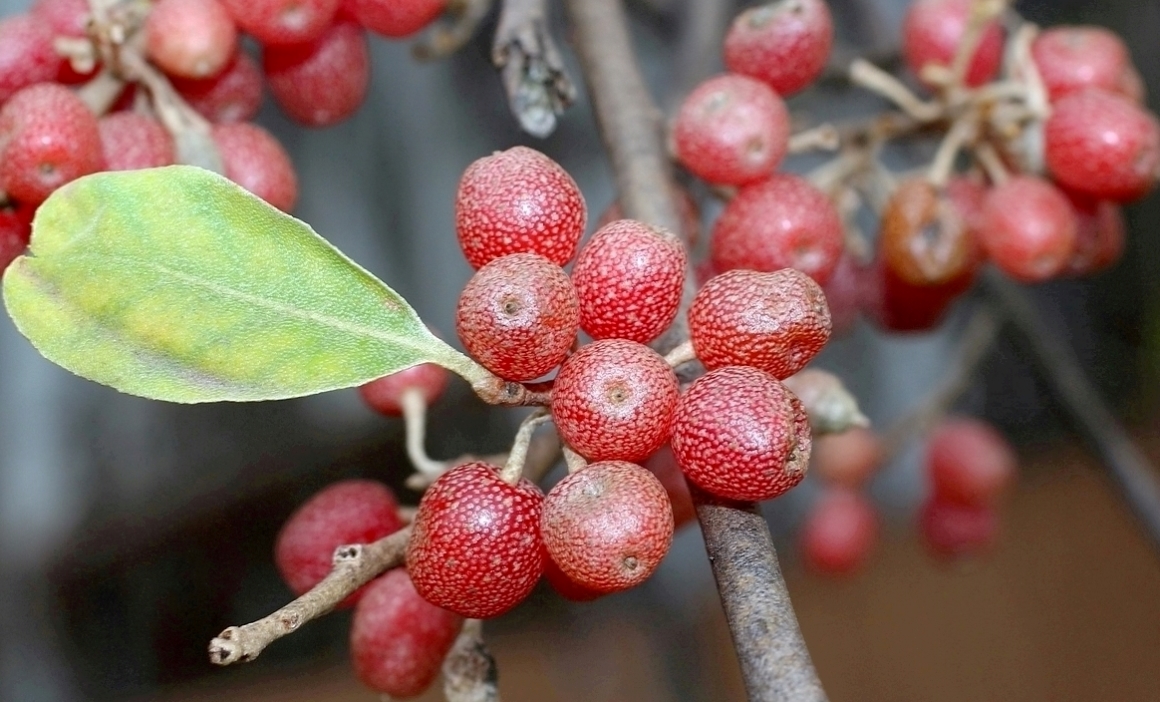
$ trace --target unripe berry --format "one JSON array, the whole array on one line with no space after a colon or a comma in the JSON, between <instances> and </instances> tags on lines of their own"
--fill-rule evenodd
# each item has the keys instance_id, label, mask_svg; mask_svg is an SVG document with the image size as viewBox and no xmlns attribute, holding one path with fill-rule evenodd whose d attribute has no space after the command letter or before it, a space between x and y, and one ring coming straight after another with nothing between
<instances>
[{"instance_id":1,"label":"unripe berry","mask_svg":"<svg viewBox=\"0 0 1160 702\"><path fill-rule=\"evenodd\" d=\"M0 19L0 105L5 102L18 91L28 86L54 80L61 62L53 47L54 34L52 28L40 18L31 14L21 14Z\"/></svg>"},{"instance_id":2,"label":"unripe berry","mask_svg":"<svg viewBox=\"0 0 1160 702\"><path fill-rule=\"evenodd\" d=\"M720 272L741 268L769 272L787 268L795 268L804 272L823 285L836 266L844 245L843 226L838 212L826 195L803 178L789 174L774 174L771 178L742 188L726 207L717 221L711 234L710 253L714 268Z\"/></svg>"},{"instance_id":3,"label":"unripe berry","mask_svg":"<svg viewBox=\"0 0 1160 702\"><path fill-rule=\"evenodd\" d=\"M696 513L687 481L681 471L670 445L666 444L646 460L642 466L654 474L665 489L672 507L674 524L674 529L679 529L683 526L696 520Z\"/></svg>"},{"instance_id":4,"label":"unripe berry","mask_svg":"<svg viewBox=\"0 0 1160 702\"><path fill-rule=\"evenodd\" d=\"M296 174L288 154L274 136L257 125L247 122L214 125L212 132L213 138L219 149L224 162L226 177L272 205L284 211L291 211L297 199L298 187Z\"/></svg>"},{"instance_id":5,"label":"unripe berry","mask_svg":"<svg viewBox=\"0 0 1160 702\"><path fill-rule=\"evenodd\" d=\"M271 93L282 109L294 120L312 127L329 126L345 119L355 112L364 101L369 83L369 55L365 33L359 25L349 21L341 21L332 25L316 40L306 44L267 48L263 55L263 67Z\"/></svg>"},{"instance_id":6,"label":"unripe berry","mask_svg":"<svg viewBox=\"0 0 1160 702\"><path fill-rule=\"evenodd\" d=\"M934 497L939 501L958 504L976 505L993 503L1013 480L1017 463L1015 453L1004 437L990 423L970 418L952 418L943 421L932 434L927 450L927 462Z\"/></svg>"},{"instance_id":7,"label":"unripe berry","mask_svg":"<svg viewBox=\"0 0 1160 702\"><path fill-rule=\"evenodd\" d=\"M777 0L764 5L746 10L735 18L724 40L724 62L730 71L762 80L783 97L795 93L812 83L823 70L830 54L834 34L832 18L825 0Z\"/></svg>"},{"instance_id":8,"label":"unripe berry","mask_svg":"<svg viewBox=\"0 0 1160 702\"><path fill-rule=\"evenodd\" d=\"M937 499L929 499L922 507L919 517L919 528L928 551L936 557L952 559L977 555L989 549L995 541L998 529L998 519L994 505L963 505L945 502Z\"/></svg>"},{"instance_id":9,"label":"unripe berry","mask_svg":"<svg viewBox=\"0 0 1160 702\"><path fill-rule=\"evenodd\" d=\"M504 482L495 466L480 462L473 462L456 467L439 478L429 487L420 502L406 556L407 566L417 590L427 601L466 617L483 619L500 615L514 607L533 590L543 571L543 547L540 535L540 521L544 497L538 487L523 478L515 486Z\"/></svg>"},{"instance_id":10,"label":"unripe berry","mask_svg":"<svg viewBox=\"0 0 1160 702\"><path fill-rule=\"evenodd\" d=\"M829 489L818 499L802 526L799 536L800 550L806 566L815 573L828 576L845 576L853 574L865 566L877 543L879 527L877 513L872 503L861 493L844 489Z\"/></svg>"},{"instance_id":11,"label":"unripe berry","mask_svg":"<svg viewBox=\"0 0 1160 702\"><path fill-rule=\"evenodd\" d=\"M813 440L813 460L811 471L829 485L851 489L860 489L879 468L885 457L883 442L874 431L861 427L855 427L840 433L820 435Z\"/></svg>"},{"instance_id":12,"label":"unripe berry","mask_svg":"<svg viewBox=\"0 0 1160 702\"><path fill-rule=\"evenodd\" d=\"M106 170L112 171L148 168L172 165L175 161L174 143L170 134L158 120L145 114L133 112L116 112L100 118L98 124Z\"/></svg>"},{"instance_id":13,"label":"unripe berry","mask_svg":"<svg viewBox=\"0 0 1160 702\"><path fill-rule=\"evenodd\" d=\"M457 313L456 326L459 337L470 354L487 369L507 380L526 381L542 376L562 362L570 349L578 331L580 314L576 291L566 273L557 265L539 255L524 253L508 255L492 261L479 270L468 282L460 296Z\"/></svg>"},{"instance_id":14,"label":"unripe berry","mask_svg":"<svg viewBox=\"0 0 1160 702\"><path fill-rule=\"evenodd\" d=\"M1032 44L1031 51L1036 67L1052 101L1076 91L1091 87L1118 92L1124 75L1132 66L1126 45L1116 34L1104 28L1095 26L1057 26L1048 28L1038 35Z\"/></svg>"},{"instance_id":15,"label":"unripe berry","mask_svg":"<svg viewBox=\"0 0 1160 702\"><path fill-rule=\"evenodd\" d=\"M677 313L683 289L687 259L684 247L671 233L634 220L619 220L601 227L582 247L571 276L579 299L581 328L595 340L615 338L647 343L659 336L672 322Z\"/></svg>"},{"instance_id":16,"label":"unripe berry","mask_svg":"<svg viewBox=\"0 0 1160 702\"><path fill-rule=\"evenodd\" d=\"M942 193L925 177L905 179L895 190L882 213L879 246L883 260L901 279L916 285L939 285L962 275L979 264L975 234L953 200Z\"/></svg>"},{"instance_id":17,"label":"unripe berry","mask_svg":"<svg viewBox=\"0 0 1160 702\"><path fill-rule=\"evenodd\" d=\"M460 181L456 198L456 229L459 242L469 264L476 269L497 258L511 253L536 253L561 266L571 260L585 228L586 214L584 199L576 183L559 165L543 154L527 147L519 146L477 160L466 169Z\"/></svg>"},{"instance_id":18,"label":"unripe berry","mask_svg":"<svg viewBox=\"0 0 1160 702\"><path fill-rule=\"evenodd\" d=\"M822 289L803 272L792 269L784 269L771 273L743 270L735 270L716 276L705 284L697 294L689 310L689 324L691 340L698 359L709 369L735 365L754 366L782 380L799 371L817 354L829 339L831 328L830 315Z\"/></svg>"},{"instance_id":19,"label":"unripe berry","mask_svg":"<svg viewBox=\"0 0 1160 702\"><path fill-rule=\"evenodd\" d=\"M380 483L368 480L345 480L326 487L300 506L285 523L278 535L275 547L275 562L284 580L297 596L305 593L324 578L331 571L335 549L341 546L353 544L369 544L393 533L404 526L398 514L398 505L391 490ZM351 606L363 596L365 586L348 597L340 606Z\"/></svg>"},{"instance_id":20,"label":"unripe berry","mask_svg":"<svg viewBox=\"0 0 1160 702\"><path fill-rule=\"evenodd\" d=\"M195 79L204 79L218 74L227 66L237 49L237 29L231 16L217 0L157 0L151 7L145 27L146 49L149 58L168 74Z\"/></svg>"},{"instance_id":21,"label":"unripe berry","mask_svg":"<svg viewBox=\"0 0 1160 702\"><path fill-rule=\"evenodd\" d=\"M0 188L17 200L29 205L36 205L45 200L55 189L81 176L101 170L104 165L97 119L80 98L66 87L52 83L42 83L25 88L11 97L0 109Z\"/></svg>"},{"instance_id":22,"label":"unripe berry","mask_svg":"<svg viewBox=\"0 0 1160 702\"><path fill-rule=\"evenodd\" d=\"M1056 103L1044 127L1045 159L1052 176L1064 186L1097 198L1125 202L1141 197L1153 188L1160 173L1160 123L1154 115L1127 99L1106 91L1089 89L1066 96Z\"/></svg>"},{"instance_id":23,"label":"unripe berry","mask_svg":"<svg viewBox=\"0 0 1160 702\"><path fill-rule=\"evenodd\" d=\"M362 26L375 33L386 37L399 38L414 34L434 21L446 8L447 0L345 0L342 8L354 16Z\"/></svg>"},{"instance_id":24,"label":"unripe berry","mask_svg":"<svg viewBox=\"0 0 1160 702\"><path fill-rule=\"evenodd\" d=\"M631 588L643 582L655 571L671 545L674 527L672 509L663 486L651 473L638 465L622 461L606 461L593 463L561 480L545 498L541 523L541 531L544 545L551 558L570 579L581 586L600 592L615 592Z\"/></svg>"},{"instance_id":25,"label":"unripe berry","mask_svg":"<svg viewBox=\"0 0 1160 702\"><path fill-rule=\"evenodd\" d=\"M265 45L301 44L312 41L320 36L332 22L338 9L341 0L218 0L232 16L239 27Z\"/></svg>"},{"instance_id":26,"label":"unripe berry","mask_svg":"<svg viewBox=\"0 0 1160 702\"><path fill-rule=\"evenodd\" d=\"M790 131L789 113L780 97L761 81L741 75L728 74L711 78L698 85L686 98L680 107L673 125L673 137L677 159L693 174L711 183L743 185L771 175L787 154Z\"/></svg>"},{"instance_id":27,"label":"unripe berry","mask_svg":"<svg viewBox=\"0 0 1160 702\"><path fill-rule=\"evenodd\" d=\"M950 67L966 34L974 0L916 0L910 6L904 19L902 48L905 61L913 73L921 79L924 67L930 64ZM1003 49L1004 39L1002 27L996 19L987 22L966 69L965 82L968 87L976 87L992 80L999 70Z\"/></svg>"},{"instance_id":28,"label":"unripe berry","mask_svg":"<svg viewBox=\"0 0 1160 702\"><path fill-rule=\"evenodd\" d=\"M243 122L251 120L257 113L261 105L263 80L261 72L254 60L239 50L232 61L219 75L203 80L174 79L172 83L181 96L198 112L212 122L219 123Z\"/></svg>"},{"instance_id":29,"label":"unripe berry","mask_svg":"<svg viewBox=\"0 0 1160 702\"><path fill-rule=\"evenodd\" d=\"M32 208L23 207L0 208L0 275L19 256L24 252L27 247L31 233Z\"/></svg>"},{"instance_id":30,"label":"unripe berry","mask_svg":"<svg viewBox=\"0 0 1160 702\"><path fill-rule=\"evenodd\" d=\"M416 591L405 569L397 568L378 578L365 587L365 593L355 610L351 623L350 642L352 662L359 680L372 689L396 699L418 696L431 686L438 675L443 661L454 642L463 623L462 617L427 602Z\"/></svg>"},{"instance_id":31,"label":"unripe berry","mask_svg":"<svg viewBox=\"0 0 1160 702\"><path fill-rule=\"evenodd\" d=\"M449 372L441 366L431 363L423 363L401 371L382 377L360 386L359 391L365 403L375 411L388 416L403 416L402 396L407 390L416 389L421 393L427 405L431 404L441 395L449 381Z\"/></svg>"},{"instance_id":32,"label":"unripe berry","mask_svg":"<svg viewBox=\"0 0 1160 702\"><path fill-rule=\"evenodd\" d=\"M671 444L681 469L689 480L707 492L721 498L746 501L761 501L777 497L801 482L807 471L811 444L809 420L800 401L773 376L755 368L731 366L711 371L692 383L680 400L674 420Z\"/></svg>"},{"instance_id":33,"label":"unripe berry","mask_svg":"<svg viewBox=\"0 0 1160 702\"><path fill-rule=\"evenodd\" d=\"M1051 278L1062 272L1074 250L1076 235L1076 219L1066 197L1055 187L1041 178L1026 175L1015 177L992 188L985 201L980 237L988 256L999 268L1012 277L1025 282L1040 282Z\"/></svg>"},{"instance_id":34,"label":"unripe berry","mask_svg":"<svg viewBox=\"0 0 1160 702\"><path fill-rule=\"evenodd\" d=\"M668 440L673 416L679 393L676 375L662 357L647 346L627 340L609 339L589 344L567 358L556 377L552 393L552 416L560 435L569 446L590 461L639 461L653 453Z\"/></svg>"},{"instance_id":35,"label":"unripe berry","mask_svg":"<svg viewBox=\"0 0 1160 702\"><path fill-rule=\"evenodd\" d=\"M1125 246L1126 228L1121 207L1115 203L1103 200L1098 200L1076 193L1064 191L1071 203L1077 222L1077 235L1075 249L1065 271L1071 276L1085 276L1097 273L1113 265L1121 258Z\"/></svg>"}]
</instances>

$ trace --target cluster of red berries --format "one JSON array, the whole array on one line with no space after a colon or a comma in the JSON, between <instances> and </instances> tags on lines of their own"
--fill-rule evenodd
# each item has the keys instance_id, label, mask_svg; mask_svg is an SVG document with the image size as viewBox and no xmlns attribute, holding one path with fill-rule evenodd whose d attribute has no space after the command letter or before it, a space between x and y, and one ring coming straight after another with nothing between
<instances>
[{"instance_id":1,"label":"cluster of red berries","mask_svg":"<svg viewBox=\"0 0 1160 702\"><path fill-rule=\"evenodd\" d=\"M365 29L387 37L402 37L420 30L443 12L447 0L160 0L144 6L148 14L116 13L99 23L92 20L88 0L36 0L29 12L0 20L0 272L27 246L33 210L59 186L91 172L164 166L178 162L183 121L163 119L175 109L192 109L211 124L210 137L221 157L224 175L283 210L291 210L298 196L297 178L288 155L274 136L250 121L258 112L265 86L282 109L293 119L308 126L328 126L348 117L363 103L369 82L369 58ZM82 98L89 84L101 81L102 41L118 58L125 52L138 52L174 90L158 92L158 87L115 60L109 69L124 84L114 102ZM260 64L240 49L240 33L248 33L263 46ZM54 47L61 43L88 48L67 58ZM126 34L113 45L108 37L118 32Z\"/></svg>"}]
</instances>

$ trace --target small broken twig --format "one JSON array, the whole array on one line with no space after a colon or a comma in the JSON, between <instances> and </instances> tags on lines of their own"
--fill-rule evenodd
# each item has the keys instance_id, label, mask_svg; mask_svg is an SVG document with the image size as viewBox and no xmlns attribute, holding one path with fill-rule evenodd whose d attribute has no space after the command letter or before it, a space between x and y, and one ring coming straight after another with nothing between
<instances>
[{"instance_id":1,"label":"small broken twig","mask_svg":"<svg viewBox=\"0 0 1160 702\"><path fill-rule=\"evenodd\" d=\"M543 139L553 132L557 124L557 118L575 101L576 89L565 69L560 52L552 37L547 24L546 0L504 0L492 50L492 61L501 74L502 81L508 96L510 108L525 132Z\"/></svg>"}]
</instances>

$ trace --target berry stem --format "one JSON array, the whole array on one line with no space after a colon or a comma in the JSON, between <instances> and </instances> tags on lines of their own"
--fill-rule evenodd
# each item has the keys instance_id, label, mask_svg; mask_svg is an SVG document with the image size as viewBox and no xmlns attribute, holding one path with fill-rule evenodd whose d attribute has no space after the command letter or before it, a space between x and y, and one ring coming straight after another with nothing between
<instances>
[{"instance_id":1,"label":"berry stem","mask_svg":"<svg viewBox=\"0 0 1160 702\"><path fill-rule=\"evenodd\" d=\"M672 349L669 353L665 355L664 359L668 365L674 369L689 362L696 360L696 356L691 339Z\"/></svg>"},{"instance_id":2,"label":"berry stem","mask_svg":"<svg viewBox=\"0 0 1160 702\"><path fill-rule=\"evenodd\" d=\"M814 151L836 151L841 145L841 135L834 125L827 123L822 124L792 135L788 144L788 153L797 154L806 153Z\"/></svg>"},{"instance_id":3,"label":"berry stem","mask_svg":"<svg viewBox=\"0 0 1160 702\"><path fill-rule=\"evenodd\" d=\"M408 456L413 466L426 484L446 471L446 466L444 462L434 460L427 455L424 445L428 405L423 390L417 387L410 387L404 390L400 398L405 426L405 440Z\"/></svg>"},{"instance_id":4,"label":"berry stem","mask_svg":"<svg viewBox=\"0 0 1160 702\"><path fill-rule=\"evenodd\" d=\"M955 120L943 139L929 168L927 176L931 183L940 188L945 187L954 170L956 160L963 147L977 137L978 127L978 115L973 111L969 111Z\"/></svg>"},{"instance_id":5,"label":"berry stem","mask_svg":"<svg viewBox=\"0 0 1160 702\"><path fill-rule=\"evenodd\" d=\"M973 0L966 30L950 67L948 87L953 90L963 88L969 67L988 23L1003 13L1007 6L1007 0Z\"/></svg>"},{"instance_id":6,"label":"berry stem","mask_svg":"<svg viewBox=\"0 0 1160 702\"><path fill-rule=\"evenodd\" d=\"M921 100L905 85L892 75L860 57L852 62L849 69L849 78L852 83L886 98L903 110L907 115L920 122L933 122L945 115L941 105Z\"/></svg>"},{"instance_id":7,"label":"berry stem","mask_svg":"<svg viewBox=\"0 0 1160 702\"><path fill-rule=\"evenodd\" d=\"M588 464L587 460L568 446L564 444L563 449L563 453L569 474L574 473L586 467Z\"/></svg>"},{"instance_id":8,"label":"berry stem","mask_svg":"<svg viewBox=\"0 0 1160 702\"><path fill-rule=\"evenodd\" d=\"M554 131L558 117L572 104L576 95L576 89L567 73L559 50L548 28L546 0L504 0L492 49L492 62L500 72L508 96L510 108L525 132L540 138L546 138Z\"/></svg>"},{"instance_id":9,"label":"berry stem","mask_svg":"<svg viewBox=\"0 0 1160 702\"><path fill-rule=\"evenodd\" d=\"M551 416L542 408L534 411L523 420L513 441L512 447L501 473L502 480L512 485L517 483L523 475L534 431L542 424L551 420Z\"/></svg>"}]
</instances>

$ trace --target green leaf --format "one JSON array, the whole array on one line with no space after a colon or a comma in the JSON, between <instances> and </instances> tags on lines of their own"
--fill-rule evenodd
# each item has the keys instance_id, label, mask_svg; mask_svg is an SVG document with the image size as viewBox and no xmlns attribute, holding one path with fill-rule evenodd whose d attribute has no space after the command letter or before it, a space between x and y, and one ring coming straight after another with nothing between
<instances>
[{"instance_id":1,"label":"green leaf","mask_svg":"<svg viewBox=\"0 0 1160 702\"><path fill-rule=\"evenodd\" d=\"M17 259L3 276L3 300L17 327L46 358L79 375L131 394L176 402L247 401L287 398L352 386L425 362L433 362L466 376L478 375L479 366L432 335L406 301L315 233L308 225L279 211L220 176L193 166L88 175L59 189L37 210L29 255Z\"/></svg>"}]
</instances>

